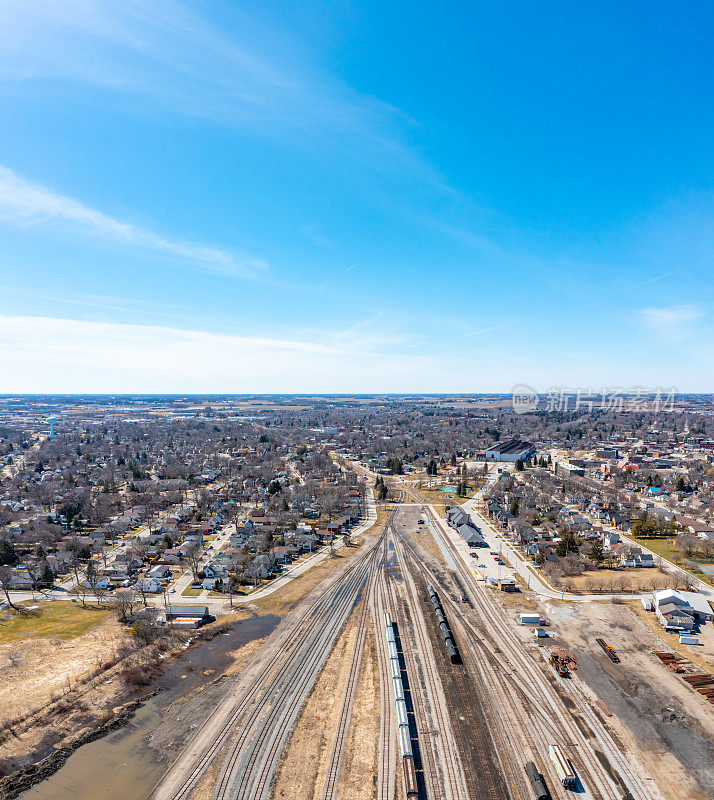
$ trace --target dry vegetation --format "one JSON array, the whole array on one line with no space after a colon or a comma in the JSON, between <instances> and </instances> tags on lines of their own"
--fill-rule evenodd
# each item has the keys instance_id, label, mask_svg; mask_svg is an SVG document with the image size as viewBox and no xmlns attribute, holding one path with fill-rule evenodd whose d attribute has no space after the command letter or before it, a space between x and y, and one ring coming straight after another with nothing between
<instances>
[{"instance_id":1,"label":"dry vegetation","mask_svg":"<svg viewBox=\"0 0 714 800\"><path fill-rule=\"evenodd\" d=\"M24 613L6 612L0 622L0 646L9 642L32 638L53 637L59 639L68 640L86 633L107 620L108 611L107 607L89 606L85 607L69 602L47 603L36 604L26 604L21 607Z\"/></svg>"},{"instance_id":2,"label":"dry vegetation","mask_svg":"<svg viewBox=\"0 0 714 800\"><path fill-rule=\"evenodd\" d=\"M79 734L98 727L113 718L115 707L128 699L137 689L147 686L162 669L162 657L184 642L184 634L170 632L151 643L143 643L103 609L85 609L70 603L57 602L37 609L37 616L16 615L4 621L5 643L0 645L0 672L4 684L13 686L13 691L0 694L0 742L2 746L1 775L40 758L55 744L67 744ZM36 630L30 630L33 621L37 623Z\"/></svg>"},{"instance_id":3,"label":"dry vegetation","mask_svg":"<svg viewBox=\"0 0 714 800\"><path fill-rule=\"evenodd\" d=\"M326 776L336 727L342 702L342 694L350 664L356 633L356 626L352 620L340 636L311 694L303 708L288 745L285 750L277 772L273 800L312 800L319 796Z\"/></svg>"},{"instance_id":4,"label":"dry vegetation","mask_svg":"<svg viewBox=\"0 0 714 800\"><path fill-rule=\"evenodd\" d=\"M280 589L265 597L252 601L250 605L260 614L274 614L281 615L290 612L304 596L329 576L340 566L344 563L347 553L354 552L357 548L350 548L348 550L342 549L292 580Z\"/></svg>"},{"instance_id":5,"label":"dry vegetation","mask_svg":"<svg viewBox=\"0 0 714 800\"><path fill-rule=\"evenodd\" d=\"M671 576L659 568L630 568L625 570L605 569L585 572L584 574L565 578L563 583L568 587L568 591L581 593L616 592L650 592L656 589L666 588L672 584Z\"/></svg>"},{"instance_id":6,"label":"dry vegetation","mask_svg":"<svg viewBox=\"0 0 714 800\"><path fill-rule=\"evenodd\" d=\"M377 746L379 734L380 706L380 689L375 636L371 627L366 636L361 669L355 696L351 723L338 791L338 800L371 800L375 797L378 768L378 757Z\"/></svg>"}]
</instances>

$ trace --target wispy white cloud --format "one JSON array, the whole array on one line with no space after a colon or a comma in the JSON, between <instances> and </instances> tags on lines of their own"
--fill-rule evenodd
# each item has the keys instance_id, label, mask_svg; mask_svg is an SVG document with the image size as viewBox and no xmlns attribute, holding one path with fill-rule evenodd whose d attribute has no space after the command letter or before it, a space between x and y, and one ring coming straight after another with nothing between
<instances>
[{"instance_id":1,"label":"wispy white cloud","mask_svg":"<svg viewBox=\"0 0 714 800\"><path fill-rule=\"evenodd\" d=\"M636 288L654 283L671 276L677 274L680 270L673 270L637 283L631 284L629 288Z\"/></svg>"},{"instance_id":2,"label":"wispy white cloud","mask_svg":"<svg viewBox=\"0 0 714 800\"><path fill-rule=\"evenodd\" d=\"M165 392L216 391L248 392L397 390L400 385L429 369L424 358L376 351L357 343L354 338L314 341L306 338L239 336L168 327L94 322L58 318L0 316L0 358L3 368L0 392L64 391L69 392L161 391Z\"/></svg>"},{"instance_id":3,"label":"wispy white cloud","mask_svg":"<svg viewBox=\"0 0 714 800\"><path fill-rule=\"evenodd\" d=\"M437 186L444 181L410 144L404 129L414 124L399 110L380 100L353 90L350 86L315 69L313 54L302 52L295 40L283 41L280 34L230 4L211 4L227 21L219 30L197 2L174 0L123 0L114 4L98 0L4 0L0 5L0 79L7 85L31 82L54 85L64 83L104 90L103 102L132 95L131 111L167 111L253 128L262 138L288 131L291 140L320 141L320 151L337 149L344 158L394 175L405 171Z\"/></svg>"},{"instance_id":4,"label":"wispy white cloud","mask_svg":"<svg viewBox=\"0 0 714 800\"><path fill-rule=\"evenodd\" d=\"M484 348L470 347L467 354L444 349L434 357L386 342L361 342L354 336L335 337L316 333L275 337L225 334L163 326L109 323L42 317L0 315L0 393L160 392L164 393L209 392L259 393L318 392L474 392L509 391L517 375L518 382L541 387L564 385L587 386L677 385L680 391L705 391L714 360L714 353L708 344L692 356L684 352L681 361L666 367L666 380L662 376L662 364L640 360L619 362L598 351L575 350L556 362L549 357L550 349L509 348L498 344Z\"/></svg>"},{"instance_id":5,"label":"wispy white cloud","mask_svg":"<svg viewBox=\"0 0 714 800\"><path fill-rule=\"evenodd\" d=\"M468 332L456 338L470 338L475 337L494 330L505 327L510 323L505 322Z\"/></svg>"},{"instance_id":6,"label":"wispy white cloud","mask_svg":"<svg viewBox=\"0 0 714 800\"><path fill-rule=\"evenodd\" d=\"M302 227L300 232L302 236L316 246L323 248L330 247L331 243L329 239L322 234L316 224L310 224Z\"/></svg>"},{"instance_id":7,"label":"wispy white cloud","mask_svg":"<svg viewBox=\"0 0 714 800\"><path fill-rule=\"evenodd\" d=\"M59 194L39 184L25 180L10 169L0 166L0 220L22 225L38 225L53 222L63 225L75 233L79 233L173 257L185 266L215 273L244 278L255 277L267 270L268 265L259 259L196 243L168 239L151 230L118 220L69 197Z\"/></svg>"},{"instance_id":8,"label":"wispy white cloud","mask_svg":"<svg viewBox=\"0 0 714 800\"><path fill-rule=\"evenodd\" d=\"M664 307L652 307L640 309L638 313L639 318L649 332L665 340L678 341L691 335L693 331L693 323L706 316L706 312L697 305L689 304L683 304Z\"/></svg>"}]
</instances>

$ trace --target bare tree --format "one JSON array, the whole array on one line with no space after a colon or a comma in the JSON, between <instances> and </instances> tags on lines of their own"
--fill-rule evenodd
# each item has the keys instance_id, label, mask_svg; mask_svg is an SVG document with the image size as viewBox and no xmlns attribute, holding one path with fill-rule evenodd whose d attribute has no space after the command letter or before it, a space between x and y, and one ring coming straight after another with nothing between
<instances>
[{"instance_id":1,"label":"bare tree","mask_svg":"<svg viewBox=\"0 0 714 800\"><path fill-rule=\"evenodd\" d=\"M8 566L0 566L0 586L5 594L6 600L10 607L17 611L19 609L15 606L10 597L9 592L12 586L13 580L13 570Z\"/></svg>"},{"instance_id":2,"label":"bare tree","mask_svg":"<svg viewBox=\"0 0 714 800\"><path fill-rule=\"evenodd\" d=\"M101 585L104 579L98 572L96 566L93 561L90 560L87 565L86 570L86 585L91 591L98 603L101 603L106 591Z\"/></svg>"},{"instance_id":3,"label":"bare tree","mask_svg":"<svg viewBox=\"0 0 714 800\"><path fill-rule=\"evenodd\" d=\"M198 574L200 570L200 564L202 556L202 548L197 544L193 544L186 550L186 560L192 572L194 582L198 579Z\"/></svg>"},{"instance_id":4,"label":"bare tree","mask_svg":"<svg viewBox=\"0 0 714 800\"><path fill-rule=\"evenodd\" d=\"M136 600L136 596L133 590L129 588L117 590L115 595L116 601L116 610L119 618L123 623L127 623L129 619L133 616L133 611Z\"/></svg>"}]
</instances>

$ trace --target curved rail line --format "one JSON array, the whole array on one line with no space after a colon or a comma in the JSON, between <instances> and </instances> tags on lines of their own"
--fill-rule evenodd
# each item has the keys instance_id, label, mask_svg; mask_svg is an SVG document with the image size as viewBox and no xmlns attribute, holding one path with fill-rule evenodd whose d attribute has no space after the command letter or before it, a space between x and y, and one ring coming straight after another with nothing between
<instances>
[{"instance_id":1,"label":"curved rail line","mask_svg":"<svg viewBox=\"0 0 714 800\"><path fill-rule=\"evenodd\" d=\"M247 714L230 749L213 793L213 800L266 800L280 753L289 736L290 730L307 695L319 673L348 617L376 559L377 545L370 549L346 584L342 585L336 597L336 604L332 605L322 617L315 619L315 627L305 646L280 671L265 689L259 700Z\"/></svg>"},{"instance_id":2,"label":"curved rail line","mask_svg":"<svg viewBox=\"0 0 714 800\"><path fill-rule=\"evenodd\" d=\"M482 667L489 670L498 683L506 682L510 687L509 691L514 700L516 695L530 706L530 713L521 726L526 731L530 725L552 741L566 732L574 749L574 762L592 790L599 792L601 796L618 800L621 793L596 757L591 745L546 678L542 670L525 651L522 641L503 622L491 599L479 588L447 536L440 530L439 523L429 506L425 506L425 511L432 519L432 527L442 539L442 543L453 553L459 578L469 590L476 605L490 624L477 632L452 599L452 607L457 609L464 624L471 627ZM603 724L593 712L586 699L576 695L574 699L578 713L602 744L607 756L614 764L635 800L653 800L653 788L620 750ZM501 636L495 641L492 632L496 628ZM483 640L484 635L492 640L487 645ZM523 702L515 704L516 709Z\"/></svg>"},{"instance_id":3,"label":"curved rail line","mask_svg":"<svg viewBox=\"0 0 714 800\"><path fill-rule=\"evenodd\" d=\"M356 573L379 545L379 539L357 560L330 578L324 592L302 603L279 627L280 635L263 649L262 658L252 675L249 670L234 680L232 685L237 695L232 699L233 707L226 713L226 704L231 702L227 695L221 706L204 723L193 738L195 752L191 753L191 747L179 756L164 777L154 789L151 795L152 800L187 800L201 776L212 762L224 748L252 705L257 701L273 674L282 669L298 656L305 639L315 627L317 622L331 614L335 603L344 595L346 585L353 581ZM194 744L201 741L201 734L207 731L216 714L225 716L216 732L210 735L210 740L204 745Z\"/></svg>"}]
</instances>

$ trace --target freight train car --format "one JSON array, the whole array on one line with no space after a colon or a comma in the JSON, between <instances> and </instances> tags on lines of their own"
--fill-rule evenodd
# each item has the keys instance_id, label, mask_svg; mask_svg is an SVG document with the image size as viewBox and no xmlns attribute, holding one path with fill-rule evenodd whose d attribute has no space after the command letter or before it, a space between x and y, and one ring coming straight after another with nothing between
<instances>
[{"instance_id":1,"label":"freight train car","mask_svg":"<svg viewBox=\"0 0 714 800\"><path fill-rule=\"evenodd\" d=\"M387 648L387 655L389 659L394 691L398 731L398 738L401 755L406 796L407 800L417 800L419 794L412 748L411 731L405 699L401 668L396 641L396 636L390 614L385 612Z\"/></svg>"},{"instance_id":2,"label":"freight train car","mask_svg":"<svg viewBox=\"0 0 714 800\"><path fill-rule=\"evenodd\" d=\"M551 800L551 796L542 776L539 772L534 762L530 761L525 764L525 770L530 780L535 797L535 800Z\"/></svg>"},{"instance_id":3,"label":"freight train car","mask_svg":"<svg viewBox=\"0 0 714 800\"><path fill-rule=\"evenodd\" d=\"M437 620L447 653L452 663L461 663L461 657L456 645L441 604L440 600L433 587L430 584L427 588L432 606Z\"/></svg>"},{"instance_id":4,"label":"freight train car","mask_svg":"<svg viewBox=\"0 0 714 800\"><path fill-rule=\"evenodd\" d=\"M561 783L565 788L569 788L575 785L577 778L570 762L563 753L559 745L552 743L549 747L549 755L554 765L556 772Z\"/></svg>"}]
</instances>

